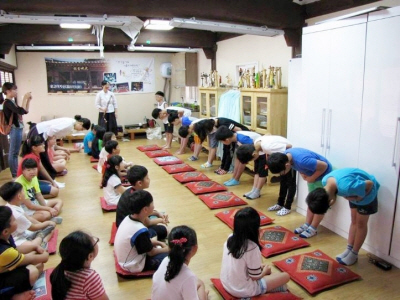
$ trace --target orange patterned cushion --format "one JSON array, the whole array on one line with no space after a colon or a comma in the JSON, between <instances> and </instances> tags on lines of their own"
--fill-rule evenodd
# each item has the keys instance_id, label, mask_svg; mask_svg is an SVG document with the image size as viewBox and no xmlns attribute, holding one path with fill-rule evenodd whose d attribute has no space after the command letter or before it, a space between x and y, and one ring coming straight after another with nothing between
<instances>
[{"instance_id":1,"label":"orange patterned cushion","mask_svg":"<svg viewBox=\"0 0 400 300\"><path fill-rule=\"evenodd\" d=\"M282 260L273 262L281 270L289 273L291 279L307 290L310 294L314 294L325 289L329 288L361 278L362 277L353 272L348 268L340 264L319 250L315 250L311 252L291 256Z\"/></svg>"},{"instance_id":2,"label":"orange patterned cushion","mask_svg":"<svg viewBox=\"0 0 400 300\"><path fill-rule=\"evenodd\" d=\"M231 192L220 192L216 193L213 193L201 195L199 197L208 207L212 209L223 208L242 205L246 205L247 203L242 199Z\"/></svg>"},{"instance_id":3,"label":"orange patterned cushion","mask_svg":"<svg viewBox=\"0 0 400 300\"><path fill-rule=\"evenodd\" d=\"M215 214L215 216L225 223L232 229L233 229L234 225L234 217L237 212L239 209L237 208L235 209L225 210ZM260 226L268 225L269 224L273 223L274 219L272 219L267 216L261 212L257 211L260 216Z\"/></svg>"},{"instance_id":4,"label":"orange patterned cushion","mask_svg":"<svg viewBox=\"0 0 400 300\"><path fill-rule=\"evenodd\" d=\"M287 291L288 292L269 293L249 298L243 298L241 299L258 300L264 299L269 300L297 300L302 299ZM229 294L224 288L220 280L220 279L215 278L211 278L211 280L213 284L218 291L225 300L242 300L239 298L237 298Z\"/></svg>"},{"instance_id":5,"label":"orange patterned cushion","mask_svg":"<svg viewBox=\"0 0 400 300\"><path fill-rule=\"evenodd\" d=\"M195 194L195 195L200 194L216 192L221 191L226 191L227 189L226 187L214 181L202 181L198 182L191 182L184 185Z\"/></svg>"},{"instance_id":6,"label":"orange patterned cushion","mask_svg":"<svg viewBox=\"0 0 400 300\"><path fill-rule=\"evenodd\" d=\"M111 233L109 243L110 245L114 245L115 235L116 237L117 229L118 229L116 225L116 222L113 222L112 225L111 229Z\"/></svg>"},{"instance_id":7,"label":"orange patterned cushion","mask_svg":"<svg viewBox=\"0 0 400 300\"><path fill-rule=\"evenodd\" d=\"M174 156L165 156L163 157L159 157L152 160L157 164L161 166L167 165L171 165L180 164L184 162L178 158Z\"/></svg>"},{"instance_id":8,"label":"orange patterned cushion","mask_svg":"<svg viewBox=\"0 0 400 300\"><path fill-rule=\"evenodd\" d=\"M178 173L195 171L196 169L187 164L183 163L182 164L170 165L161 167L168 173L171 174Z\"/></svg>"},{"instance_id":9,"label":"orange patterned cushion","mask_svg":"<svg viewBox=\"0 0 400 300\"><path fill-rule=\"evenodd\" d=\"M138 146L137 149L142 152L150 151L161 150L162 148L157 145L141 145L143 146Z\"/></svg>"},{"instance_id":10,"label":"orange patterned cushion","mask_svg":"<svg viewBox=\"0 0 400 300\"><path fill-rule=\"evenodd\" d=\"M54 269L50 268L43 271L36 282L35 283L32 289L33 290L35 291L35 300L52 300L52 297L51 292L52 288L50 280L50 276Z\"/></svg>"},{"instance_id":11,"label":"orange patterned cushion","mask_svg":"<svg viewBox=\"0 0 400 300\"><path fill-rule=\"evenodd\" d=\"M200 172L184 172L186 173L181 173L173 175L173 178L180 182L181 183L193 182L200 181L210 181L210 179L204 174Z\"/></svg>"},{"instance_id":12,"label":"orange patterned cushion","mask_svg":"<svg viewBox=\"0 0 400 300\"><path fill-rule=\"evenodd\" d=\"M157 150L155 151L149 151L145 152L145 155L149 157L149 158L162 157L167 156L171 156L171 153L165 150Z\"/></svg>"},{"instance_id":13,"label":"orange patterned cushion","mask_svg":"<svg viewBox=\"0 0 400 300\"><path fill-rule=\"evenodd\" d=\"M290 251L296 249L309 246L311 245L308 242L296 235L291 231L281 226L276 226L260 229L260 238L259 240L262 247L261 251L263 256L267 258L267 257Z\"/></svg>"}]
</instances>

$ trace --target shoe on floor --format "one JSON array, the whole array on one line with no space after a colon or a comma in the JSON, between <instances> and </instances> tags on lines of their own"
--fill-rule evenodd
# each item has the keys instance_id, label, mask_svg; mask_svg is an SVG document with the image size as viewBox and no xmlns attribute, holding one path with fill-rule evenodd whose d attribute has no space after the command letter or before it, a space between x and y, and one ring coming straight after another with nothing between
<instances>
[{"instance_id":1,"label":"shoe on floor","mask_svg":"<svg viewBox=\"0 0 400 300\"><path fill-rule=\"evenodd\" d=\"M278 211L277 210L276 215L280 216L284 216L290 214L291 210L284 207L282 208Z\"/></svg>"},{"instance_id":2,"label":"shoe on floor","mask_svg":"<svg viewBox=\"0 0 400 300\"><path fill-rule=\"evenodd\" d=\"M274 205L268 208L268 211L278 211L282 209L282 206L281 206L277 204Z\"/></svg>"},{"instance_id":3,"label":"shoe on floor","mask_svg":"<svg viewBox=\"0 0 400 300\"><path fill-rule=\"evenodd\" d=\"M207 162L203 164L202 163L201 168L209 168L213 166L213 165L208 162Z\"/></svg>"}]
</instances>

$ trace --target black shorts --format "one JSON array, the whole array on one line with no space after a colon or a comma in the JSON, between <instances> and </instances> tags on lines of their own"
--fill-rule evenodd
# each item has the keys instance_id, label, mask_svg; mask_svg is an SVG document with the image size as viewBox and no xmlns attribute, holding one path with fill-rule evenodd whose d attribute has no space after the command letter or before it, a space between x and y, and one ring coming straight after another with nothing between
<instances>
[{"instance_id":1,"label":"black shorts","mask_svg":"<svg viewBox=\"0 0 400 300\"><path fill-rule=\"evenodd\" d=\"M254 162L254 171L261 177L267 177L268 175L268 168L266 164L266 156L264 153L263 155L259 155L259 156Z\"/></svg>"},{"instance_id":2,"label":"black shorts","mask_svg":"<svg viewBox=\"0 0 400 300\"><path fill-rule=\"evenodd\" d=\"M164 128L166 133L173 133L173 131L174 125L169 123L165 124L164 123Z\"/></svg>"},{"instance_id":3,"label":"black shorts","mask_svg":"<svg viewBox=\"0 0 400 300\"><path fill-rule=\"evenodd\" d=\"M33 289L30 283L29 274L29 270L25 266L16 268L12 271L6 272L0 274L0 299L10 299L13 295L21 293Z\"/></svg>"},{"instance_id":4,"label":"black shorts","mask_svg":"<svg viewBox=\"0 0 400 300\"><path fill-rule=\"evenodd\" d=\"M167 238L167 229L165 226L161 225L152 225L154 226L149 226L149 230L151 238L155 236L157 236L158 241L159 240L163 240Z\"/></svg>"},{"instance_id":5,"label":"black shorts","mask_svg":"<svg viewBox=\"0 0 400 300\"><path fill-rule=\"evenodd\" d=\"M357 212L362 215L370 215L375 214L378 210L378 201L377 196L370 204L364 205L356 205L349 201L349 205L351 209L357 209Z\"/></svg>"}]
</instances>

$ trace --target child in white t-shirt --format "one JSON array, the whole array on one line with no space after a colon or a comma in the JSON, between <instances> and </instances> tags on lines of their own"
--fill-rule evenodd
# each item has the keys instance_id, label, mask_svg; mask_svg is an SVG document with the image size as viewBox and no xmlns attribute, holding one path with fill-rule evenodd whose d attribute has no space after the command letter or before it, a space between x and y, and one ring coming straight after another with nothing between
<instances>
[{"instance_id":1,"label":"child in white t-shirt","mask_svg":"<svg viewBox=\"0 0 400 300\"><path fill-rule=\"evenodd\" d=\"M121 156L117 155L112 155L105 163L105 171L103 177L102 184L104 195L105 200L108 205L117 205L120 198L125 189L122 185L121 178L122 173L125 173L125 165Z\"/></svg>"},{"instance_id":2,"label":"child in white t-shirt","mask_svg":"<svg viewBox=\"0 0 400 300\"><path fill-rule=\"evenodd\" d=\"M184 225L173 228L168 237L168 243L170 250L168 257L164 258L153 277L152 296L150 297L154 300L176 300L195 299L204 300L208 299L208 291L206 291L204 283L188 268L191 258L196 254L198 249L196 232L192 229Z\"/></svg>"},{"instance_id":3,"label":"child in white t-shirt","mask_svg":"<svg viewBox=\"0 0 400 300\"><path fill-rule=\"evenodd\" d=\"M260 217L256 210L251 207L247 207L238 211L234 218L234 228L233 233L224 244L221 273L221 281L225 290L233 296L239 298L248 298L263 294L270 292L280 292L288 290L286 284L290 278L286 272L281 273L271 274L271 270L270 266L262 264L259 240Z\"/></svg>"}]
</instances>

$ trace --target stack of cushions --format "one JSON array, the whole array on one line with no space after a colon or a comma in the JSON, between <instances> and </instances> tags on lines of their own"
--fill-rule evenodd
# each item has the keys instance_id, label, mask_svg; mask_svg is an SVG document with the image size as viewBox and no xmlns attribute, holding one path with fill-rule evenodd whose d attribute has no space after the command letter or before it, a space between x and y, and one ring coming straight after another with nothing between
<instances>
[{"instance_id":1,"label":"stack of cushions","mask_svg":"<svg viewBox=\"0 0 400 300\"><path fill-rule=\"evenodd\" d=\"M220 212L214 215L218 218L223 222L227 224L232 230L234 226L234 218L235 214L240 210L238 209L231 209L229 210L225 210ZM260 226L264 226L273 223L274 219L272 219L267 216L261 212L257 211L260 216Z\"/></svg>"},{"instance_id":2,"label":"stack of cushions","mask_svg":"<svg viewBox=\"0 0 400 300\"><path fill-rule=\"evenodd\" d=\"M296 249L304 247L310 246L310 244L287 229L283 227L279 226L271 227L260 229L260 238L259 240L262 247L261 251L263 256L267 258L267 257L278 254L283 253Z\"/></svg>"},{"instance_id":3,"label":"stack of cushions","mask_svg":"<svg viewBox=\"0 0 400 300\"><path fill-rule=\"evenodd\" d=\"M319 250L317 250L310 252L291 256L282 260L273 262L279 269L288 273L293 281L297 283L307 290L310 294L314 294L323 290L329 288L361 278L360 276L344 266L340 264Z\"/></svg>"}]
</instances>

